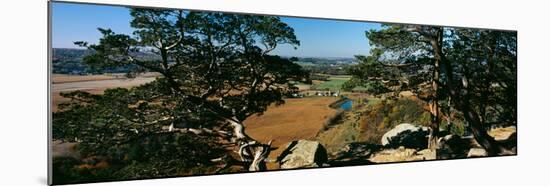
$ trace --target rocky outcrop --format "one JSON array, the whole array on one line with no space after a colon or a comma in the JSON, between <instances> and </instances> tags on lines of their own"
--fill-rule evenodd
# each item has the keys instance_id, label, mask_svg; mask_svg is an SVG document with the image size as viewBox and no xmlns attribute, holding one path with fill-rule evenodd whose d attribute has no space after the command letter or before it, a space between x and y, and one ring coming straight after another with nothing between
<instances>
[{"instance_id":1,"label":"rocky outcrop","mask_svg":"<svg viewBox=\"0 0 550 186\"><path fill-rule=\"evenodd\" d=\"M423 127L412 125L413 124L403 123L405 124L400 124L394 127L394 128L387 132L382 136L381 143L384 146L393 147L393 148L401 146L408 148L423 149L427 148L427 145L429 132L427 127Z\"/></svg>"},{"instance_id":2,"label":"rocky outcrop","mask_svg":"<svg viewBox=\"0 0 550 186\"><path fill-rule=\"evenodd\" d=\"M320 167L325 165L328 160L327 156L327 152L323 146L319 142L315 141L303 140L299 140L297 141L293 141L288 144L285 149L281 154L278 159L280 163L280 168L283 169L307 168L310 167Z\"/></svg>"},{"instance_id":3,"label":"rocky outcrop","mask_svg":"<svg viewBox=\"0 0 550 186\"><path fill-rule=\"evenodd\" d=\"M471 148L468 153L467 156L468 158L479 157L483 157L487 156L487 151L486 153L485 149L481 148Z\"/></svg>"},{"instance_id":4,"label":"rocky outcrop","mask_svg":"<svg viewBox=\"0 0 550 186\"><path fill-rule=\"evenodd\" d=\"M369 159L370 162L377 163L399 162L410 161L432 160L436 158L436 154L435 150L425 149L419 151L415 149L400 147L395 149L385 149L374 153Z\"/></svg>"}]
</instances>

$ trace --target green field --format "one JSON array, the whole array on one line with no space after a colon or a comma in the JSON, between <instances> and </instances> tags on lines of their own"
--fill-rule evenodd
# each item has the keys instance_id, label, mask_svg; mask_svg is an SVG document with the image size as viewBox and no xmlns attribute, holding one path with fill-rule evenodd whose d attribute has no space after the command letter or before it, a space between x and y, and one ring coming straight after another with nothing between
<instances>
[{"instance_id":1,"label":"green field","mask_svg":"<svg viewBox=\"0 0 550 186\"><path fill-rule=\"evenodd\" d=\"M338 91L338 90L342 91L342 85L352 77L348 75L331 75L328 79L328 81L325 81L319 84L313 85L311 88L311 89L316 90L326 90L328 89L332 91ZM352 90L355 90L360 91L366 89L363 87L357 87Z\"/></svg>"},{"instance_id":2,"label":"green field","mask_svg":"<svg viewBox=\"0 0 550 186\"><path fill-rule=\"evenodd\" d=\"M343 84L350 79L350 76L332 76L327 79L329 80L319 84L317 84L312 86L312 89L321 90L326 90L328 89L332 91L336 91L341 90L342 84Z\"/></svg>"}]
</instances>

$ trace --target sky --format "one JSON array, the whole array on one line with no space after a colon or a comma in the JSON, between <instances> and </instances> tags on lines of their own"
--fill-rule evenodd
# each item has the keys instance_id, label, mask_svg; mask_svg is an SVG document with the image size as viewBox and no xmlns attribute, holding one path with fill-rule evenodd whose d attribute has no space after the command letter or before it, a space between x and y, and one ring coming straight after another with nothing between
<instances>
[{"instance_id":1,"label":"sky","mask_svg":"<svg viewBox=\"0 0 550 186\"><path fill-rule=\"evenodd\" d=\"M352 57L355 55L367 55L370 49L368 41L364 34L367 30L380 28L380 24L376 23L346 21L322 19L282 17L280 19L294 29L296 37L300 40L300 46L295 50L291 45L280 45L271 54L286 56L309 57ZM115 33L130 34L134 31L130 26L131 17L127 8L118 6L95 5L66 3L54 2L52 9L52 46L55 48L79 48L72 43L78 41L86 41L90 43L97 43L101 35L97 29L99 27L112 29Z\"/></svg>"}]
</instances>

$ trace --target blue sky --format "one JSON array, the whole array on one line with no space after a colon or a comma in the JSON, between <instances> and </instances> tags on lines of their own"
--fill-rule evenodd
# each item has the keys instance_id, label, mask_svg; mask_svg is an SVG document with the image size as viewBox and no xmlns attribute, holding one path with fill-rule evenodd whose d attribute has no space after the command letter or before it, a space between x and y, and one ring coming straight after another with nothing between
<instances>
[{"instance_id":1,"label":"blue sky","mask_svg":"<svg viewBox=\"0 0 550 186\"><path fill-rule=\"evenodd\" d=\"M288 45L282 45L272 52L274 54L287 56L310 57L352 57L359 54L367 55L370 48L364 33L367 30L380 28L380 24L374 23L331 20L283 17L282 21L286 23L294 29L297 37L301 43L297 50ZM105 28L111 28L114 32L119 33L132 34L132 29L129 23L131 19L128 8L114 6L62 3L53 3L52 18L52 44L54 48L78 48L72 43L75 41L85 41L96 44L100 37L100 33L97 30L98 27Z\"/></svg>"}]
</instances>

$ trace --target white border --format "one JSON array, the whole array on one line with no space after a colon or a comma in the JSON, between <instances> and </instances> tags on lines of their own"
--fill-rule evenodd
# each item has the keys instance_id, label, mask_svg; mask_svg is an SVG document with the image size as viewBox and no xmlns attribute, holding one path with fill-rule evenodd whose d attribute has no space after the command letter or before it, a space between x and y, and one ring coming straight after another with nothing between
<instances>
[{"instance_id":1,"label":"white border","mask_svg":"<svg viewBox=\"0 0 550 186\"><path fill-rule=\"evenodd\" d=\"M249 185L259 181L267 185L334 185L349 184L372 185L386 184L393 185L434 185L438 184L453 185L516 185L532 183L547 183L547 170L549 149L547 136L550 131L548 120L548 79L550 63L547 56L549 46L547 11L549 7L543 1L535 2L502 0L498 1L461 0L462 1L412 0L359 1L343 0L317 1L295 0L164 0L86 0L86 2L125 4L224 11L362 20L411 23L518 30L519 121L519 155L512 157L441 161L308 170L177 178L105 183L96 185L232 185L240 184ZM45 0L19 1L1 1L0 17L2 25L0 32L0 49L2 56L0 64L0 79L2 87L0 94L0 141L2 149L0 153L0 185L45 185L47 174L46 164L47 160L46 146L47 130L47 62L47 4Z\"/></svg>"}]
</instances>

